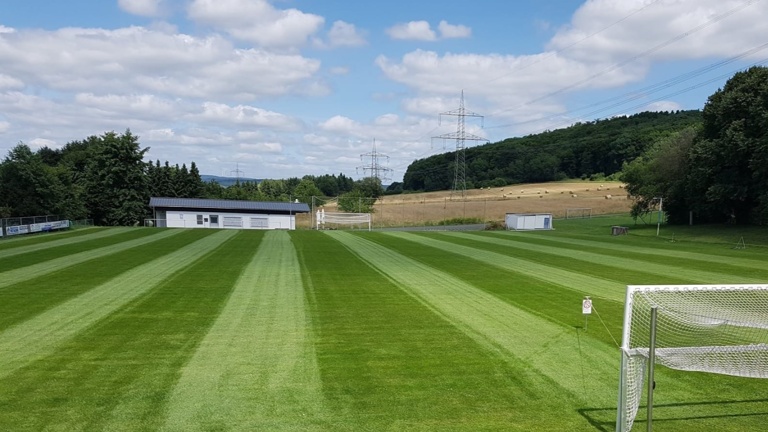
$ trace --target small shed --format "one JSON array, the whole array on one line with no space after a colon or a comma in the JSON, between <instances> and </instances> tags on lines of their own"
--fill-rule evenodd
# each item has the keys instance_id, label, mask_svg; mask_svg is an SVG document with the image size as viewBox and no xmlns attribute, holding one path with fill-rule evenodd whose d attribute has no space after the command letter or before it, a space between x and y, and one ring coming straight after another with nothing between
<instances>
[{"instance_id":1,"label":"small shed","mask_svg":"<svg viewBox=\"0 0 768 432\"><path fill-rule=\"evenodd\" d=\"M551 213L507 213L505 219L507 229L514 230L549 230L553 229L553 218Z\"/></svg>"},{"instance_id":2,"label":"small shed","mask_svg":"<svg viewBox=\"0 0 768 432\"><path fill-rule=\"evenodd\" d=\"M309 213L310 209L306 203L292 202L267 202L209 199L151 197L149 205L153 209L154 219L147 220L145 224L158 227L181 228L259 229L295 229L295 215L299 213Z\"/></svg>"}]
</instances>

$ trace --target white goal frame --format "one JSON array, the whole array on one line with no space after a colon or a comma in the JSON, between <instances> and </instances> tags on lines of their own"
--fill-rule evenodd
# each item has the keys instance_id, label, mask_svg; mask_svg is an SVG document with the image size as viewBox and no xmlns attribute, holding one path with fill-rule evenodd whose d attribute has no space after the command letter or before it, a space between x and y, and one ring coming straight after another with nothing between
<instances>
[{"instance_id":1,"label":"white goal frame","mask_svg":"<svg viewBox=\"0 0 768 432\"><path fill-rule=\"evenodd\" d=\"M627 432L631 429L638 411L644 380L647 387L649 425L652 418L654 381L653 370L657 363L676 370L697 371L753 378L768 378L768 292L768 284L733 284L729 285L627 285L622 341L616 432ZM657 313L660 318L662 324L657 324ZM700 338L706 342L696 344Z\"/></svg>"},{"instance_id":2,"label":"white goal frame","mask_svg":"<svg viewBox=\"0 0 768 432\"><path fill-rule=\"evenodd\" d=\"M327 229L329 225L333 224L338 225L352 225L363 226L367 225L367 230L371 232L372 226L372 220L371 213L357 213L335 212L327 212L323 209L317 211L317 218L316 229Z\"/></svg>"}]
</instances>

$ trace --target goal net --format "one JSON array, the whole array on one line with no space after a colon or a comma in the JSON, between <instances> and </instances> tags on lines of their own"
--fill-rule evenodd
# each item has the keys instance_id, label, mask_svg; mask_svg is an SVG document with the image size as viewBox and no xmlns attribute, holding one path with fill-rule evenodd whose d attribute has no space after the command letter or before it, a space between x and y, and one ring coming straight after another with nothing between
<instances>
[{"instance_id":1,"label":"goal net","mask_svg":"<svg viewBox=\"0 0 768 432\"><path fill-rule=\"evenodd\" d=\"M592 208L566 208L566 219L583 218L591 218L592 214Z\"/></svg>"},{"instance_id":2,"label":"goal net","mask_svg":"<svg viewBox=\"0 0 768 432\"><path fill-rule=\"evenodd\" d=\"M335 212L326 212L322 209L317 211L317 224L316 229L325 229L334 228L340 225L350 225L360 227L366 227L370 232L371 228L371 213L357 213Z\"/></svg>"},{"instance_id":3,"label":"goal net","mask_svg":"<svg viewBox=\"0 0 768 432\"><path fill-rule=\"evenodd\" d=\"M640 406L650 351L651 323L651 308L656 307L657 314L655 330L655 363L673 369L714 373L745 377L768 378L768 285L674 285L670 286L627 286L622 345L621 370L616 431L630 431Z\"/></svg>"}]
</instances>

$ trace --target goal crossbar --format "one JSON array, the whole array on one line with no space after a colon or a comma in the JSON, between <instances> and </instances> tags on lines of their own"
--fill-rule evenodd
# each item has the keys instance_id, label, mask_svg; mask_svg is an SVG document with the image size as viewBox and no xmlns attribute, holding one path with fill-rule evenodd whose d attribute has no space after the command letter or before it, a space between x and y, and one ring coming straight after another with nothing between
<instances>
[{"instance_id":1,"label":"goal crossbar","mask_svg":"<svg viewBox=\"0 0 768 432\"><path fill-rule=\"evenodd\" d=\"M726 285L627 286L621 354L621 366L616 431L627 431L631 429L639 407L646 372L651 369L648 360L653 351L654 363L678 370L704 372L752 378L768 378L768 284L731 284ZM651 309L656 311L657 319L651 320ZM656 341L652 347L650 340Z\"/></svg>"},{"instance_id":2,"label":"goal crossbar","mask_svg":"<svg viewBox=\"0 0 768 432\"><path fill-rule=\"evenodd\" d=\"M335 212L326 212L320 209L317 213L317 229L322 229L328 224L351 225L367 225L369 232L371 229L371 223L372 219L370 213L357 213Z\"/></svg>"}]
</instances>

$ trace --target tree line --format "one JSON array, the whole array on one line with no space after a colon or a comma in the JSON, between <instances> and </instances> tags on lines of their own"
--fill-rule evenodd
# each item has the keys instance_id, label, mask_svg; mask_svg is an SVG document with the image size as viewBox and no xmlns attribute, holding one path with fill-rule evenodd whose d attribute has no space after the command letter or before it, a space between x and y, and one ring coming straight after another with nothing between
<instances>
[{"instance_id":1,"label":"tree line","mask_svg":"<svg viewBox=\"0 0 768 432\"><path fill-rule=\"evenodd\" d=\"M570 127L469 148L465 150L467 188L494 187L518 183L544 182L580 178L602 178L620 172L624 162L642 155L653 143L678 131L701 122L701 110L670 112L645 112L634 115L574 124ZM456 153L448 152L415 161L407 167L402 184L393 184L391 188L399 188L405 191L428 191L447 190L453 187Z\"/></svg>"},{"instance_id":2,"label":"tree line","mask_svg":"<svg viewBox=\"0 0 768 432\"><path fill-rule=\"evenodd\" d=\"M627 183L627 190L636 198L632 211L633 215L638 216L657 208L661 202L670 223L725 223L763 225L768 223L768 67L753 67L736 74L720 89L709 97L703 109L701 123L659 140L640 156L626 163L623 169L622 179Z\"/></svg>"},{"instance_id":3,"label":"tree line","mask_svg":"<svg viewBox=\"0 0 768 432\"><path fill-rule=\"evenodd\" d=\"M45 215L57 215L70 220L91 219L98 225L137 225L150 216L149 198L153 196L264 201L297 201L311 204L314 197L339 197L339 207L347 211L370 211L372 203L361 209L359 197L378 197L383 191L378 179L367 178L356 181L344 174L334 175L307 176L287 179L237 182L232 186L224 187L212 180L204 183L194 160L189 166L144 160L148 148L142 148L138 137L128 130L121 134L111 132L68 143L58 150L44 147L34 151L24 143L16 144L0 164L0 218ZM315 198L315 204L322 204L322 199Z\"/></svg>"}]
</instances>

